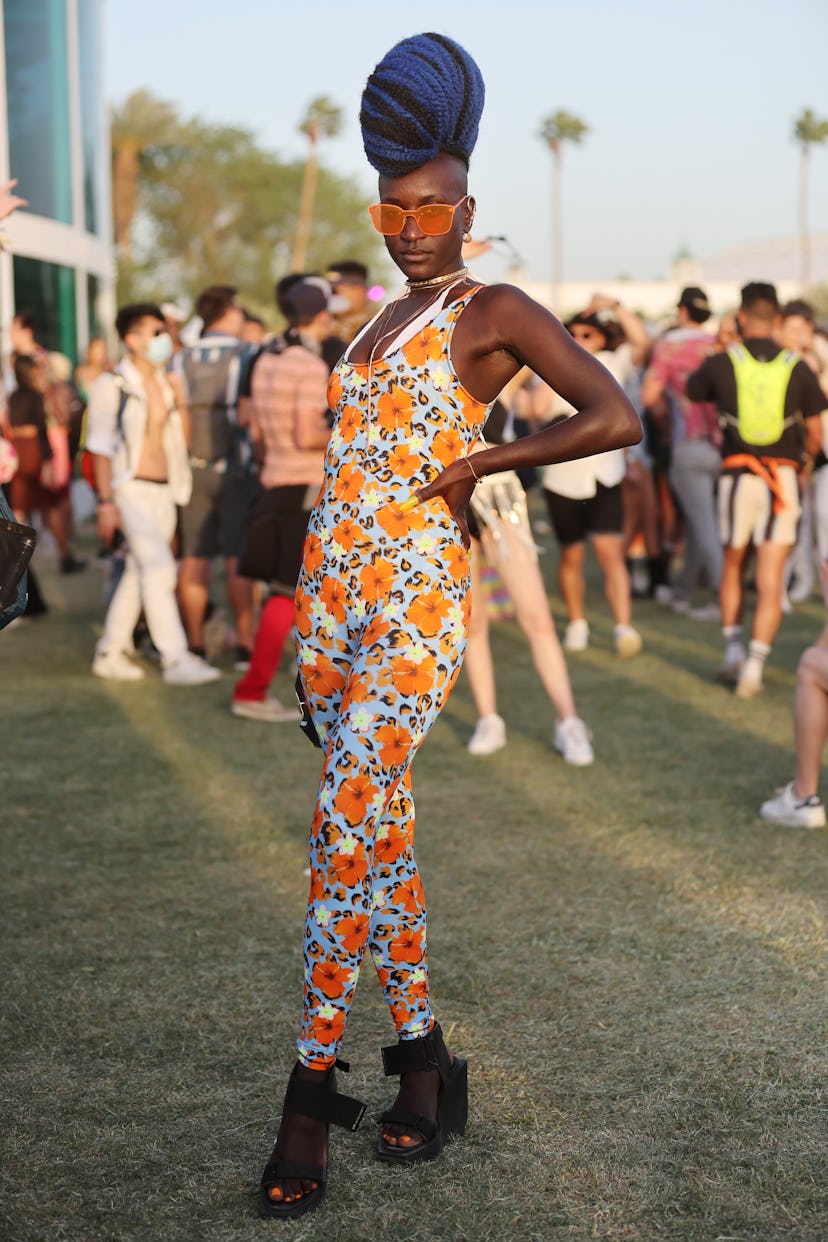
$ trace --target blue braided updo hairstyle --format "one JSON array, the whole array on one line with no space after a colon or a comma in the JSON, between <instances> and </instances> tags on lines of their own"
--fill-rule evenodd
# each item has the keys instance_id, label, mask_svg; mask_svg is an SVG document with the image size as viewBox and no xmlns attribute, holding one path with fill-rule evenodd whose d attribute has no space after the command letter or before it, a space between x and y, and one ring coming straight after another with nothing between
<instances>
[{"instance_id":1,"label":"blue braided updo hairstyle","mask_svg":"<svg viewBox=\"0 0 828 1242\"><path fill-rule=\"evenodd\" d=\"M461 46L449 38L435 33L425 33L401 40L385 55L367 81L361 101L360 121L365 152L370 163L382 176L399 177L420 167L443 152L459 158L467 165L476 142L486 92L478 65Z\"/></svg>"}]
</instances>

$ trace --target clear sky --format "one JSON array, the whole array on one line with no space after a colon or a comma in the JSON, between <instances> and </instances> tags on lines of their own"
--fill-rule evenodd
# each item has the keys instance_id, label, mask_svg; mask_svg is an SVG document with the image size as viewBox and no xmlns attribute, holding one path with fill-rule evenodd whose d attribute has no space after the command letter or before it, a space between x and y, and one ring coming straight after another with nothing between
<instances>
[{"instance_id":1,"label":"clear sky","mask_svg":"<svg viewBox=\"0 0 828 1242\"><path fill-rule=\"evenodd\" d=\"M505 234L524 257L530 275L543 280L551 275L550 156L536 135L543 117L562 108L579 116L591 126L585 143L564 154L564 275L571 279L661 276L682 246L702 258L740 244L790 236L797 231L798 149L792 139L793 118L806 106L828 119L828 0L697 0L696 4L651 0L492 0L395 3L355 0L108 0L109 94L114 101L143 86L181 106L183 114L250 127L265 145L289 158L305 151L296 127L310 98L325 93L344 109L346 124L341 135L324 146L323 159L333 170L354 178L371 202L377 185L362 152L357 116L362 85L375 64L397 39L426 29L448 34L466 47L480 64L488 97L471 171L471 189L479 201L474 235ZM828 148L812 148L811 231L828 233Z\"/></svg>"}]
</instances>

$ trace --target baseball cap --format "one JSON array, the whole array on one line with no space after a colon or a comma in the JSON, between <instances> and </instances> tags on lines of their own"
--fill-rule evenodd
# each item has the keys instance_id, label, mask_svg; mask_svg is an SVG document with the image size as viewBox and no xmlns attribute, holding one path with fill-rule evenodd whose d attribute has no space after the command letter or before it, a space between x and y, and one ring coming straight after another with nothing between
<instances>
[{"instance_id":1,"label":"baseball cap","mask_svg":"<svg viewBox=\"0 0 828 1242\"><path fill-rule=\"evenodd\" d=\"M685 287L681 293L677 306L686 308L701 313L711 314L711 310L706 293L700 287Z\"/></svg>"},{"instance_id":2,"label":"baseball cap","mask_svg":"<svg viewBox=\"0 0 828 1242\"><path fill-rule=\"evenodd\" d=\"M330 283L321 276L305 276L291 284L283 295L283 308L287 317L297 321L308 322L325 309L334 314L341 313L351 308L346 299L333 293Z\"/></svg>"}]
</instances>

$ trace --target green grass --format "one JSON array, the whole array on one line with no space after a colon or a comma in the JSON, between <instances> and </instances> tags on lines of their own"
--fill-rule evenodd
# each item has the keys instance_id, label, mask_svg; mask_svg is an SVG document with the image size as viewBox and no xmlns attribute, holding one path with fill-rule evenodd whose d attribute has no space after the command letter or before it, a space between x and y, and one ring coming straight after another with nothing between
<instances>
[{"instance_id":1,"label":"green grass","mask_svg":"<svg viewBox=\"0 0 828 1242\"><path fill-rule=\"evenodd\" d=\"M434 1004L453 1047L471 1060L471 1117L467 1135L432 1166L402 1171L374 1161L374 1128L332 1134L330 1192L322 1211L290 1226L256 1219L255 1187L275 1132L299 1017L305 850L319 760L297 729L236 720L227 712L232 679L201 689L102 683L88 673L100 608L99 573L65 579L43 573L51 616L0 636L2 731L2 1137L0 1235L5 1241L237 1242L283 1235L295 1239L824 1239L828 1234L825 1071L825 833L774 829L755 819L759 801L791 775L793 673L798 653L818 632L823 611L816 599L786 620L772 656L763 700L741 703L711 681L720 655L717 627L666 615L649 603L637 609L646 652L624 663L610 653L610 622L594 581L590 599L595 645L570 663L579 708L594 731L597 760L591 769L566 768L550 748L552 717L515 626L496 626L494 645L509 746L488 760L465 754L474 714L463 679L417 761L418 855L428 895ZM378 1113L389 1100L377 1048L394 1037L371 972L362 983L343 1050L354 1066L346 1087Z\"/></svg>"}]
</instances>

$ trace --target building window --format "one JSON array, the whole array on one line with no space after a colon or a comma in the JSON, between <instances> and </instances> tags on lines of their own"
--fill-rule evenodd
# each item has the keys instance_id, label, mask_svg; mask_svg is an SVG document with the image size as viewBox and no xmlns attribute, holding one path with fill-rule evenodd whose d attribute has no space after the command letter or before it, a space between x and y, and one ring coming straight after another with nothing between
<instances>
[{"instance_id":1,"label":"building window","mask_svg":"<svg viewBox=\"0 0 828 1242\"><path fill-rule=\"evenodd\" d=\"M22 256L14 255L13 263L15 306L18 312L27 311L32 314L36 325L35 335L38 342L50 351L57 350L77 362L77 324L75 290L76 275L74 269Z\"/></svg>"},{"instance_id":2,"label":"building window","mask_svg":"<svg viewBox=\"0 0 828 1242\"><path fill-rule=\"evenodd\" d=\"M89 339L106 336L99 309L99 300L101 283L98 277L90 273L86 276L87 284L87 301L88 311L87 315L88 335Z\"/></svg>"},{"instance_id":3,"label":"building window","mask_svg":"<svg viewBox=\"0 0 828 1242\"><path fill-rule=\"evenodd\" d=\"M104 61L101 24L101 0L78 0L79 72L80 80L84 207L85 228L90 232L100 235L105 234L104 213L103 177L108 170L108 154L105 149L105 125L102 68Z\"/></svg>"},{"instance_id":4,"label":"building window","mask_svg":"<svg viewBox=\"0 0 828 1242\"><path fill-rule=\"evenodd\" d=\"M9 150L10 168L34 213L67 223L72 223L71 158L69 128L66 12L65 0L6 0L3 5L8 106Z\"/></svg>"}]
</instances>

